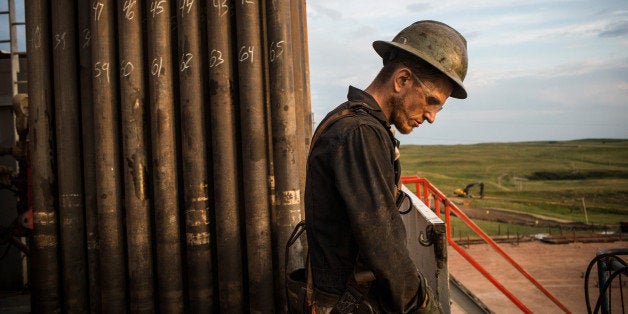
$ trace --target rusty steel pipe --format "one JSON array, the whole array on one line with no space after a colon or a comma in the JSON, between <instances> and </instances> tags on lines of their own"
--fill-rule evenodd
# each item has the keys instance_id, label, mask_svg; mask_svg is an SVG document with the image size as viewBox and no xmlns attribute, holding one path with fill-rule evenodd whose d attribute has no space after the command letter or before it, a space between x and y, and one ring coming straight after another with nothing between
<instances>
[{"instance_id":1,"label":"rusty steel pipe","mask_svg":"<svg viewBox=\"0 0 628 314\"><path fill-rule=\"evenodd\" d=\"M296 245L294 249L290 251L289 265L284 265L283 258L285 251L285 245L294 227L301 219L302 205L300 195L300 184L299 175L298 146L295 107L295 96L293 75L291 26L290 15L290 0L279 0L268 3L266 8L267 28L268 37L267 42L270 80L269 85L272 128L272 138L275 186L276 192L273 219L273 225L275 237L274 250L275 257L279 264L275 272L276 278L285 272L293 270L303 266L302 245ZM276 291L284 291L284 280L276 280ZM284 295L280 294L279 299L285 310L286 301Z\"/></svg>"},{"instance_id":2,"label":"rusty steel pipe","mask_svg":"<svg viewBox=\"0 0 628 314\"><path fill-rule=\"evenodd\" d=\"M25 8L25 17L29 22L26 29L29 58L28 66L29 76L28 92L29 96L29 143L32 185L33 228L33 236L31 244L30 274L31 292L31 310L36 313L58 312L61 310L58 256L57 214L55 210L55 179L53 166L54 162L54 139L52 131L53 115L50 52L50 31L49 2L42 0L33 0Z\"/></svg>"},{"instance_id":3,"label":"rusty steel pipe","mask_svg":"<svg viewBox=\"0 0 628 314\"><path fill-rule=\"evenodd\" d=\"M147 2L146 11L147 18L149 81L148 79L150 109L154 202L156 253L156 263L159 311L169 313L178 313L184 310L181 247L179 229L178 184L177 175L174 102L173 77L175 69L172 65L170 11L171 1L159 0Z\"/></svg>"},{"instance_id":4,"label":"rusty steel pipe","mask_svg":"<svg viewBox=\"0 0 628 314\"><path fill-rule=\"evenodd\" d=\"M81 111L83 160L83 181L85 216L85 224L87 252L89 299L90 313L101 313L100 298L100 286L98 276L99 263L98 254L98 212L96 202L96 186L94 152L94 123L92 94L91 41L91 5L89 1L78 1L77 17L79 56L79 75Z\"/></svg>"},{"instance_id":5,"label":"rusty steel pipe","mask_svg":"<svg viewBox=\"0 0 628 314\"><path fill-rule=\"evenodd\" d=\"M117 10L119 49L119 70L122 129L124 176L124 195L126 211L128 281L130 311L134 313L155 313L153 290L154 286L151 214L151 203L149 195L149 176L147 150L148 137L144 74L144 65L142 27L142 2L131 1L122 6L118 6Z\"/></svg>"},{"instance_id":6,"label":"rusty steel pipe","mask_svg":"<svg viewBox=\"0 0 628 314\"><path fill-rule=\"evenodd\" d=\"M248 262L248 281L250 305L250 312L257 313L269 313L274 312L274 297L272 251L269 199L268 194L268 159L266 145L268 143L264 96L263 47L261 39L262 29L261 14L262 10L260 1L238 1L236 7L236 14L239 88L240 112L241 112L242 148L243 171L242 176L247 179L243 181L244 204L246 228L246 238Z\"/></svg>"},{"instance_id":7,"label":"rusty steel pipe","mask_svg":"<svg viewBox=\"0 0 628 314\"><path fill-rule=\"evenodd\" d=\"M219 306L221 312L245 312L245 302L243 276L242 247L238 160L238 132L236 126L236 120L238 116L238 110L234 92L238 88L234 70L235 62L232 58L233 44L232 15L233 1L214 1L207 9L208 53L209 83L209 102L212 142L214 193L214 202L216 225L216 238Z\"/></svg>"},{"instance_id":8,"label":"rusty steel pipe","mask_svg":"<svg viewBox=\"0 0 628 314\"><path fill-rule=\"evenodd\" d=\"M206 150L207 136L205 126L204 99L204 90L203 59L200 28L201 2L189 0L180 0L177 8L179 77L179 96L181 107L181 140L184 193L184 207L186 218L186 240L189 308L191 313L201 313L206 312L214 306L212 282L213 278L212 273L209 219L209 208L210 200L208 188L207 154Z\"/></svg>"},{"instance_id":9,"label":"rusty steel pipe","mask_svg":"<svg viewBox=\"0 0 628 314\"><path fill-rule=\"evenodd\" d=\"M244 277L242 242L242 234L237 151L238 135L236 120L238 116L237 104L234 97L233 90L236 85L232 76L233 74L231 17L235 1L214 1L207 6L208 47L210 56L209 63L209 84L210 116L212 135L212 146L214 178L214 209L216 225L216 252L218 276L218 298L220 311L233 312L245 312Z\"/></svg>"},{"instance_id":10,"label":"rusty steel pipe","mask_svg":"<svg viewBox=\"0 0 628 314\"><path fill-rule=\"evenodd\" d=\"M111 0L97 0L92 2L91 19L92 41L91 45L93 84L95 168L98 216L99 256L101 300L104 312L119 313L126 310L126 275L124 243L123 208L121 191L122 183L120 169L118 102L117 95L118 90L117 81L117 67L115 39L115 2Z\"/></svg>"},{"instance_id":11,"label":"rusty steel pipe","mask_svg":"<svg viewBox=\"0 0 628 314\"><path fill-rule=\"evenodd\" d=\"M75 0L60 0L52 2L53 67L55 110L57 147L57 167L61 252L61 258L63 297L63 312L70 313L84 313L88 310L87 281L87 260L84 247L86 243L85 234L83 195L81 170L80 133L80 119L77 68L76 33L74 25L75 19Z\"/></svg>"},{"instance_id":12,"label":"rusty steel pipe","mask_svg":"<svg viewBox=\"0 0 628 314\"><path fill-rule=\"evenodd\" d=\"M304 65L302 71L304 78L304 110L305 120L304 125L305 131L307 152L309 152L313 131L313 115L311 109L310 77L309 60L308 32L307 29L307 9L306 0L301 0L299 8L299 11L301 15L300 23L301 35L301 42L303 54L302 61Z\"/></svg>"},{"instance_id":13,"label":"rusty steel pipe","mask_svg":"<svg viewBox=\"0 0 628 314\"><path fill-rule=\"evenodd\" d=\"M305 140L304 113L304 82L302 58L303 58L303 52L301 43L302 39L301 36L299 19L301 18L299 7L301 1L290 1L291 33L291 42L293 71L292 73L294 84L294 100L297 144L296 149L298 156L298 165L300 185L300 199L304 199L304 192L305 188L307 149ZM306 214L302 212L303 217Z\"/></svg>"},{"instance_id":14,"label":"rusty steel pipe","mask_svg":"<svg viewBox=\"0 0 628 314\"><path fill-rule=\"evenodd\" d=\"M294 72L295 80L295 86L301 85L299 89L303 97L296 103L302 105L301 114L297 116L297 124L302 118L303 122L303 127L305 150L305 162L309 151L313 124L311 110L310 88L309 75L309 63L308 44L307 25L306 0L291 1L292 15L293 52L295 63ZM303 164L302 172L306 170L305 164ZM298 50L298 58L295 48L296 46ZM305 182L303 182L301 187L305 187ZM300 63L298 67L296 63ZM301 178L305 179L305 175ZM296 83L298 79L300 82Z\"/></svg>"}]
</instances>

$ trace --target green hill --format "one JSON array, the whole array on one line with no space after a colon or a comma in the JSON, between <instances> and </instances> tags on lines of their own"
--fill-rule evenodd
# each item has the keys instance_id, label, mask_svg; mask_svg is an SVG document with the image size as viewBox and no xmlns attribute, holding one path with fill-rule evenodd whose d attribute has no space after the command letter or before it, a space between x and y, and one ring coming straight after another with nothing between
<instances>
[{"instance_id":1,"label":"green hill","mask_svg":"<svg viewBox=\"0 0 628 314\"><path fill-rule=\"evenodd\" d=\"M485 182L485 199L474 198L470 200L473 206L484 208L500 208L519 211L562 219L584 222L583 200L587 211L589 224L617 225L620 221L628 221L628 140L579 140L557 142L492 143L469 145L428 145L403 145L401 149L402 175L416 175L427 178L439 189L453 199L453 189L462 188L473 182Z\"/></svg>"}]
</instances>

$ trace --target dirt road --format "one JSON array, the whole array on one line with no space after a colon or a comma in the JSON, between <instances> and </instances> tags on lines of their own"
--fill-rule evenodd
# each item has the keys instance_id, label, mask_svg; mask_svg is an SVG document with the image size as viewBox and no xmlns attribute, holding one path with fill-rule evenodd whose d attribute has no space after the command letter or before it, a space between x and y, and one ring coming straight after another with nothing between
<instances>
[{"instance_id":1,"label":"dirt road","mask_svg":"<svg viewBox=\"0 0 628 314\"><path fill-rule=\"evenodd\" d=\"M519 212L504 209L490 208L482 208L466 205L462 202L456 205L468 216L472 219L477 219L524 225L534 226L534 225L546 227L548 226L553 228L560 227L571 229L586 230L595 228L593 226L578 222L574 222L545 216Z\"/></svg>"}]
</instances>

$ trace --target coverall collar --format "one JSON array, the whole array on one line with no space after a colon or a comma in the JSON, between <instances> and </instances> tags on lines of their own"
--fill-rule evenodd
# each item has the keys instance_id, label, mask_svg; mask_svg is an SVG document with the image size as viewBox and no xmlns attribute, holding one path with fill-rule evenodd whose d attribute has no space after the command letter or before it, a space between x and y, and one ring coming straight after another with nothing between
<instances>
[{"instance_id":1,"label":"coverall collar","mask_svg":"<svg viewBox=\"0 0 628 314\"><path fill-rule=\"evenodd\" d=\"M370 114L378 120L388 128L390 128L390 125L384 113L379 105L375 99L371 95L364 91L358 88L349 85L349 89L347 97L349 101L362 103L370 112Z\"/></svg>"}]
</instances>

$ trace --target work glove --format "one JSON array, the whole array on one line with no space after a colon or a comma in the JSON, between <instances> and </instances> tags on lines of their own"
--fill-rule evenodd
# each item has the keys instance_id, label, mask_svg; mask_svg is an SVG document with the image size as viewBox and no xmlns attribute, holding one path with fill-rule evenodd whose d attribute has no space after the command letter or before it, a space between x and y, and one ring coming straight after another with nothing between
<instances>
[{"instance_id":1,"label":"work glove","mask_svg":"<svg viewBox=\"0 0 628 314\"><path fill-rule=\"evenodd\" d=\"M420 275L419 274L421 282L421 291L425 291L425 296L422 303L425 303L425 298L427 298L427 302L424 307L419 308L415 313L418 314L440 314L444 313L439 303L428 284L424 276Z\"/></svg>"}]
</instances>

